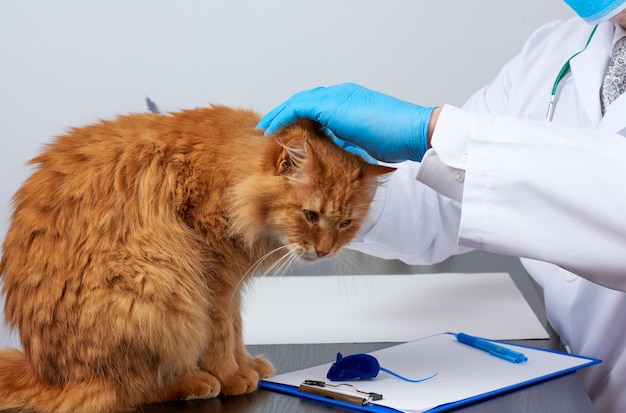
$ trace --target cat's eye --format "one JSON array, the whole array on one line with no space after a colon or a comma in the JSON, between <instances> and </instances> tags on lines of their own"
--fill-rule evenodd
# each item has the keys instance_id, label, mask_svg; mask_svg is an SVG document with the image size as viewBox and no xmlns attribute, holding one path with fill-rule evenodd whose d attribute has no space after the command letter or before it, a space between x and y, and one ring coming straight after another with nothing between
<instances>
[{"instance_id":1,"label":"cat's eye","mask_svg":"<svg viewBox=\"0 0 626 413\"><path fill-rule=\"evenodd\" d=\"M317 224L319 221L319 216L317 212L309 210L304 209L303 212L306 218L309 222L313 224Z\"/></svg>"},{"instance_id":2,"label":"cat's eye","mask_svg":"<svg viewBox=\"0 0 626 413\"><path fill-rule=\"evenodd\" d=\"M342 228L348 227L352 222L352 220L351 219L347 219L339 223L339 227Z\"/></svg>"}]
</instances>

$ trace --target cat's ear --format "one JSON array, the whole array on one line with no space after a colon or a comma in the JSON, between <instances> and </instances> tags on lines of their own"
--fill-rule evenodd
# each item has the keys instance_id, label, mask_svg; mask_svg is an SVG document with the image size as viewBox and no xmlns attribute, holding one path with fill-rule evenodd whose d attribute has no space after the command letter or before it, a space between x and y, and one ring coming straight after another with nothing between
<instances>
[{"instance_id":1,"label":"cat's ear","mask_svg":"<svg viewBox=\"0 0 626 413\"><path fill-rule=\"evenodd\" d=\"M276 162L277 174L292 177L300 178L302 174L302 165L306 157L306 147L303 138L293 138L287 143L281 143L282 150Z\"/></svg>"},{"instance_id":2,"label":"cat's ear","mask_svg":"<svg viewBox=\"0 0 626 413\"><path fill-rule=\"evenodd\" d=\"M365 163L363 167L362 166L362 171L361 175L366 178L372 178L382 176L393 172L397 169L395 168L382 165L376 164Z\"/></svg>"}]
</instances>

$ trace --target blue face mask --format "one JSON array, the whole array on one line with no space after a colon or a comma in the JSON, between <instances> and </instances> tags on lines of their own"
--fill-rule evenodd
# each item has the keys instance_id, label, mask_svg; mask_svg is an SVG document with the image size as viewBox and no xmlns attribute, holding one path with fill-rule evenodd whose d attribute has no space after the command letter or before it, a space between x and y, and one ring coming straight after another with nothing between
<instances>
[{"instance_id":1,"label":"blue face mask","mask_svg":"<svg viewBox=\"0 0 626 413\"><path fill-rule=\"evenodd\" d=\"M577 14L587 22L594 24L604 20L608 20L626 8L626 0L564 0Z\"/></svg>"}]
</instances>

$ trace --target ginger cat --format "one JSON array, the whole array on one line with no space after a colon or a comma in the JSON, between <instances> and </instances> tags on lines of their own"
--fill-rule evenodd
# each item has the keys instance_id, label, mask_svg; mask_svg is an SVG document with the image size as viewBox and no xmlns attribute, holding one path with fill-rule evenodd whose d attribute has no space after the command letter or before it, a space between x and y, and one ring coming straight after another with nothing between
<instances>
[{"instance_id":1,"label":"ginger cat","mask_svg":"<svg viewBox=\"0 0 626 413\"><path fill-rule=\"evenodd\" d=\"M10 349L0 350L0 409L15 408L43 413L103 413L129 411L144 403L234 395L255 391L258 381L272 374L272 366L265 358L249 356L243 344L240 311L240 289L256 271L295 257L308 260L332 256L354 237L367 212L377 184L392 168L368 164L359 157L340 149L310 121L301 121L268 138L255 128L260 116L250 111L215 106L169 114L137 114L74 129L47 146L43 153L31 161L35 171L15 195L12 223L6 237L0 264L7 322L19 331L24 351Z\"/></svg>"}]
</instances>

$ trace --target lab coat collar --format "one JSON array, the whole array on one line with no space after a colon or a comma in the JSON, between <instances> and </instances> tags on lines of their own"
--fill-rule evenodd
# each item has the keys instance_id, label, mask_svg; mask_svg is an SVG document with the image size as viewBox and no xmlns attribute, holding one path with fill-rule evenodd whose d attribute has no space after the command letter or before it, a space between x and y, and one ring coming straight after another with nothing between
<instances>
[{"instance_id":1,"label":"lab coat collar","mask_svg":"<svg viewBox=\"0 0 626 413\"><path fill-rule=\"evenodd\" d=\"M624 134L626 130L626 94L621 96L608 107L603 118L600 105L600 91L605 72L612 53L616 26L611 22L606 22L599 25L597 30L587 49L570 61L573 78L580 95L583 106L592 124L598 125L598 129Z\"/></svg>"},{"instance_id":2,"label":"lab coat collar","mask_svg":"<svg viewBox=\"0 0 626 413\"><path fill-rule=\"evenodd\" d=\"M612 132L617 132L625 136L626 136L626 94L623 94L607 107L605 114L599 126L600 129ZM612 54L613 45L620 39L626 35L626 31L618 26L615 30L611 48L611 52Z\"/></svg>"},{"instance_id":3,"label":"lab coat collar","mask_svg":"<svg viewBox=\"0 0 626 413\"><path fill-rule=\"evenodd\" d=\"M571 60L570 64L571 66L572 76L579 94L586 113L592 124L599 125L602 120L602 116L600 102L600 90L608 62L610 58L611 52L612 41L615 29L614 23L607 22L599 25L594 36L586 50Z\"/></svg>"}]
</instances>

